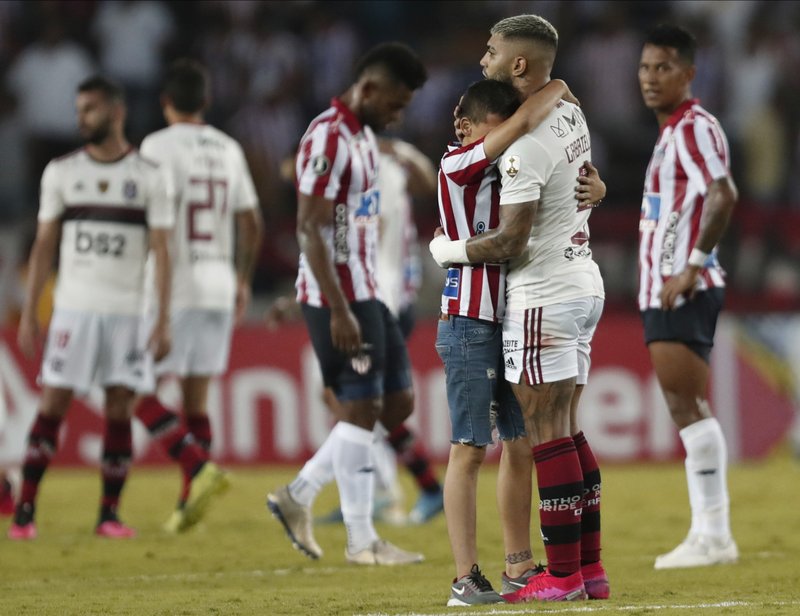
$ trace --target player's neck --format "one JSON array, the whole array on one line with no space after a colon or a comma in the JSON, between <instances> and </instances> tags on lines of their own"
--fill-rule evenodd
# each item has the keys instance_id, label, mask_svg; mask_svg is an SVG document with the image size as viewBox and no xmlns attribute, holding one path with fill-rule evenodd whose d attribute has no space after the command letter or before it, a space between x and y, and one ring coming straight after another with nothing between
<instances>
[{"instance_id":1,"label":"player's neck","mask_svg":"<svg viewBox=\"0 0 800 616\"><path fill-rule=\"evenodd\" d=\"M188 113L180 112L170 107L165 110L165 118L168 125L179 124L190 124L201 125L205 124L204 118L202 112Z\"/></svg>"},{"instance_id":2,"label":"player's neck","mask_svg":"<svg viewBox=\"0 0 800 616\"><path fill-rule=\"evenodd\" d=\"M131 148L130 144L123 135L108 136L103 142L97 144L91 143L86 143L86 150L91 158L100 162L113 162L122 158Z\"/></svg>"},{"instance_id":3,"label":"player's neck","mask_svg":"<svg viewBox=\"0 0 800 616\"><path fill-rule=\"evenodd\" d=\"M526 76L518 78L512 84L522 96L522 100L525 100L543 88L550 80L549 75L540 75L535 77L530 76Z\"/></svg>"},{"instance_id":4,"label":"player's neck","mask_svg":"<svg viewBox=\"0 0 800 616\"><path fill-rule=\"evenodd\" d=\"M691 93L687 93L681 100L667 107L657 109L655 112L659 128L662 128L664 125L674 113L674 112L692 98Z\"/></svg>"}]
</instances>

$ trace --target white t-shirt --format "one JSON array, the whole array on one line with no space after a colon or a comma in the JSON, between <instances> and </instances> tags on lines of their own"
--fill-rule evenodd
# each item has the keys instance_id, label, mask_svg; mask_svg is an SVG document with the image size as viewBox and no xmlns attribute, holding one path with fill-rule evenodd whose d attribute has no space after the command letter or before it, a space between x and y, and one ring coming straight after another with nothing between
<instances>
[{"instance_id":1,"label":"white t-shirt","mask_svg":"<svg viewBox=\"0 0 800 616\"><path fill-rule=\"evenodd\" d=\"M587 123L579 107L562 101L539 126L513 143L497 161L502 185L500 201L501 206L539 200L539 206L526 249L520 257L509 262L507 281L507 308L517 310L545 306L587 296L604 297L603 283L598 267L591 257L588 222L591 208L580 209L575 195L576 179L584 162L591 159L591 148Z\"/></svg>"},{"instance_id":2,"label":"white t-shirt","mask_svg":"<svg viewBox=\"0 0 800 616\"><path fill-rule=\"evenodd\" d=\"M158 162L174 189L175 229L171 239L172 273L172 309L197 308L220 310L233 310L235 301L236 277L234 266L234 213L258 208L258 199L242 149L235 140L213 126L184 123L178 123L149 135L141 145L142 154Z\"/></svg>"},{"instance_id":3,"label":"white t-shirt","mask_svg":"<svg viewBox=\"0 0 800 616\"><path fill-rule=\"evenodd\" d=\"M141 314L143 309L145 264L149 248L147 228L171 228L174 223L168 187L156 164L144 158L133 148L119 161L106 163L93 160L84 148L51 161L43 172L38 220L43 223L60 219L62 223L59 272L54 301L55 308L117 314Z\"/></svg>"}]
</instances>

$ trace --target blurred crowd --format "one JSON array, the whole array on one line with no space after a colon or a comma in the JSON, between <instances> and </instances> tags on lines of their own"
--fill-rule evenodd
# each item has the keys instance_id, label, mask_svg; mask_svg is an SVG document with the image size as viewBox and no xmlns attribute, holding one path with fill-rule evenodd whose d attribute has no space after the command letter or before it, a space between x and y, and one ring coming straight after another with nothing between
<instances>
[{"instance_id":1,"label":"blurred crowd","mask_svg":"<svg viewBox=\"0 0 800 616\"><path fill-rule=\"evenodd\" d=\"M721 120L731 142L734 174L742 196L720 256L730 275L729 307L746 312L800 309L800 36L800 2L711 0L630 2L601 0L543 1L500 0L463 2L205 0L201 2L4 0L0 9L0 315L12 316L21 292L19 280L35 225L39 176L48 160L78 147L74 108L75 85L93 72L101 72L125 86L129 107L128 135L134 143L163 125L158 102L160 75L171 59L189 55L207 64L213 79L213 105L206 118L242 142L256 182L268 231L255 282L256 293L265 299L291 289L296 269L294 186L280 174L281 162L290 157L308 123L350 80L354 60L371 45L384 40L402 40L417 50L426 62L430 77L392 134L413 143L437 163L452 134L451 110L466 85L481 78L479 63L492 24L503 16L534 12L548 18L560 32L560 49L553 76L565 79L579 98L592 128L593 159L608 185L608 197L592 217L592 246L605 278L609 308L635 309L637 227L644 171L657 135L656 119L641 103L636 76L643 32L659 22L672 21L690 27L700 42L694 93ZM437 224L436 202L415 203L420 236L425 242ZM435 309L441 274L429 270L422 296L422 312Z\"/></svg>"}]
</instances>

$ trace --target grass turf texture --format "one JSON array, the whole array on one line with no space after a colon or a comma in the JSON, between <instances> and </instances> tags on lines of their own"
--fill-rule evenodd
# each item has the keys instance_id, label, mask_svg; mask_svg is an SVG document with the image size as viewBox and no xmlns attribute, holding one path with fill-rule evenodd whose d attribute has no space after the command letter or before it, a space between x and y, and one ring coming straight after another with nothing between
<instances>
[{"instance_id":1,"label":"grass turf texture","mask_svg":"<svg viewBox=\"0 0 800 616\"><path fill-rule=\"evenodd\" d=\"M764 462L736 465L730 469L733 526L742 556L739 565L689 570L653 571L653 557L676 546L688 528L688 505L682 464L603 467L603 560L611 578L612 600L563 604L496 605L468 608L446 608L453 568L443 515L421 527L401 528L379 525L380 535L406 549L424 552L427 558L424 564L395 568L348 566L344 561L345 530L341 525L316 526L316 538L326 552L321 560L312 562L294 550L264 505L266 493L293 477L295 468L235 468L232 489L215 503L203 524L181 536L167 536L160 529L175 500L179 484L176 470L134 468L123 496L121 519L137 528L139 536L132 540L108 540L93 536L99 481L97 471L52 469L43 482L37 516L39 539L24 544L0 538L0 615L171 615L476 614L558 613L691 615L698 614L800 614L800 492L800 465L783 450ZM479 488L479 549L482 569L497 589L504 562L495 504L496 466L484 469ZM317 501L314 513L323 513L339 502L334 487L328 486ZM403 476L408 507L417 495L407 477ZM539 540L534 541L535 556L544 558Z\"/></svg>"}]
</instances>

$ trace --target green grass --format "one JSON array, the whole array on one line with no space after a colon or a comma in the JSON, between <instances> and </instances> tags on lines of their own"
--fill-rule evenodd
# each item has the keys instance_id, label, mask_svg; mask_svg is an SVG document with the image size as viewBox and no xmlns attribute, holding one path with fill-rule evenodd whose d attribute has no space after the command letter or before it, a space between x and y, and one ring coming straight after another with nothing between
<instances>
[{"instance_id":1,"label":"green grass","mask_svg":"<svg viewBox=\"0 0 800 616\"><path fill-rule=\"evenodd\" d=\"M734 532L742 554L739 565L692 570L654 572L653 556L672 548L684 535L689 521L682 464L604 467L603 519L604 561L612 583L612 599L605 602L511 606L507 605L462 609L445 607L453 571L445 523L441 516L425 526L412 528L378 527L381 535L405 548L425 552L425 564L400 568L368 568L345 565L343 555L345 536L342 526L317 526L316 536L326 555L319 561L310 561L291 548L278 523L265 513L265 492L293 477L296 468L236 469L233 489L212 509L203 525L180 537L164 536L159 528L169 513L178 488L177 470L133 469L121 508L124 520L138 529L139 537L129 541L103 540L92 535L99 485L97 471L52 469L43 482L37 519L40 537L32 543L14 543L0 537L0 615L184 615L465 614L508 614L546 612L617 614L744 614L787 615L800 613L800 465L783 451L764 462L734 466L730 472ZM480 483L479 542L482 569L498 586L503 554L494 501L495 466L485 469ZM314 508L320 514L338 502L334 487L327 487ZM403 476L409 506L416 492ZM538 540L534 552L543 555Z\"/></svg>"}]
</instances>

